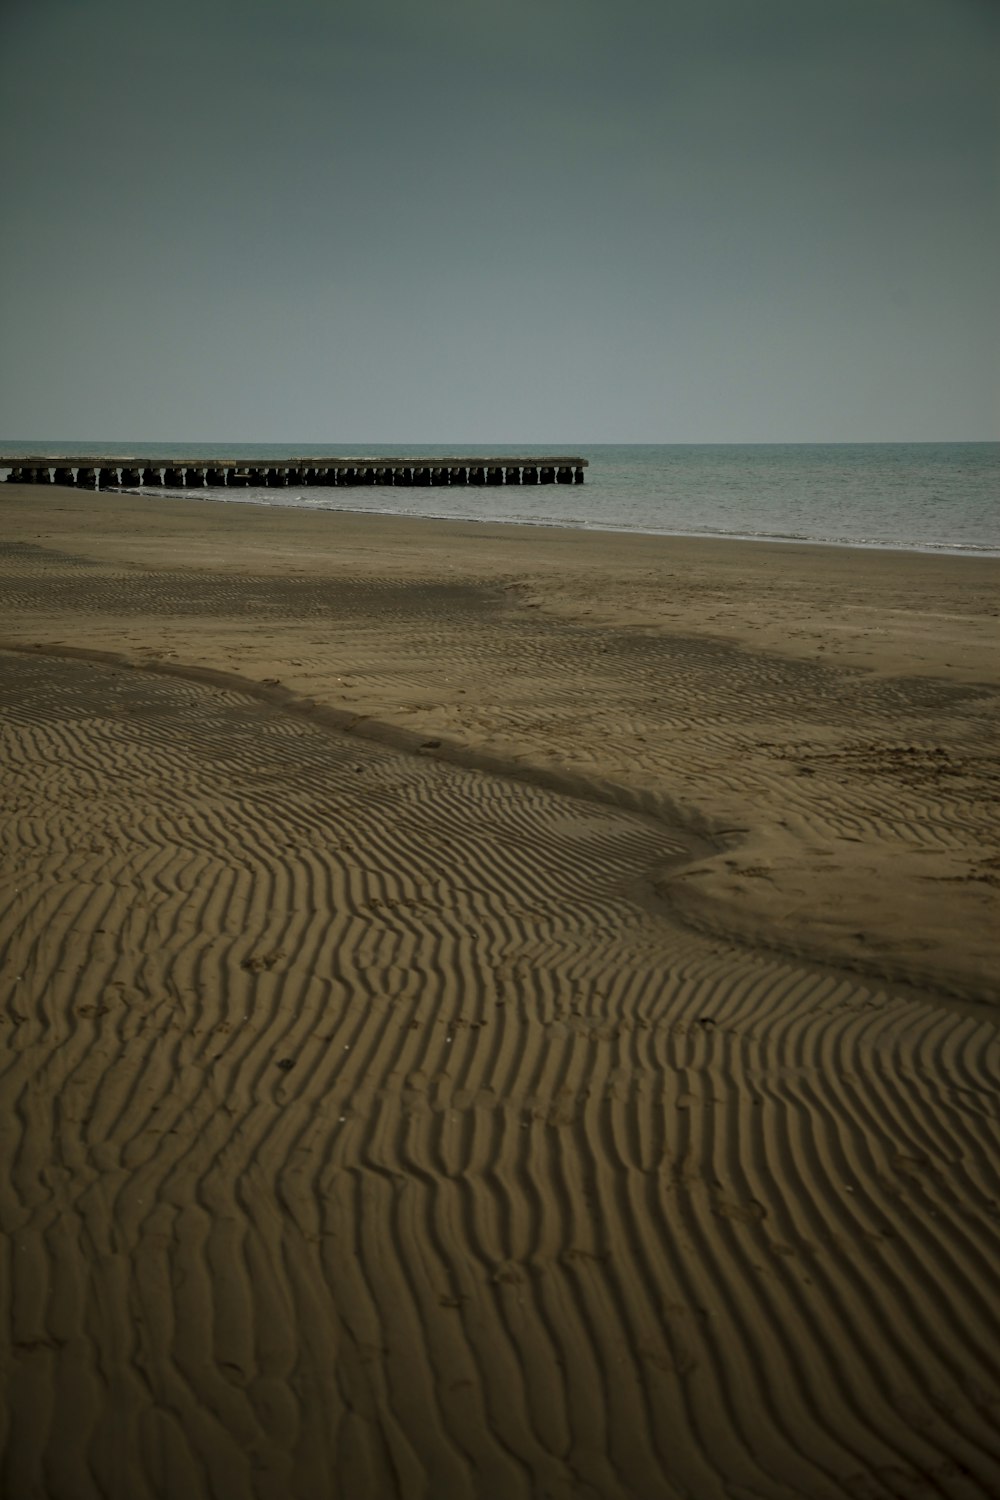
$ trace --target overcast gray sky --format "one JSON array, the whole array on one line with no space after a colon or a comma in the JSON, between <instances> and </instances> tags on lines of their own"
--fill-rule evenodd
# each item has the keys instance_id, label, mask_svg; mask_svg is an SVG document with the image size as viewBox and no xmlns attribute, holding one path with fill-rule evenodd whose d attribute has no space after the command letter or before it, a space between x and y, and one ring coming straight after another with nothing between
<instances>
[{"instance_id":1,"label":"overcast gray sky","mask_svg":"<svg viewBox=\"0 0 1000 1500\"><path fill-rule=\"evenodd\" d=\"M12 438L370 443L956 440L1000 437L1000 2L993 0L29 0L1 0L0 436Z\"/></svg>"}]
</instances>

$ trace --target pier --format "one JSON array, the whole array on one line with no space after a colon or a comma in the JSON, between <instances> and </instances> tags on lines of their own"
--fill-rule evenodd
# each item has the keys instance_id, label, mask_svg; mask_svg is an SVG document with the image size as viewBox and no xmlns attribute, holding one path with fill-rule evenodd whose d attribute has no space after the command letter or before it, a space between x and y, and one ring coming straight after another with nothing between
<instances>
[{"instance_id":1,"label":"pier","mask_svg":"<svg viewBox=\"0 0 1000 1500\"><path fill-rule=\"evenodd\" d=\"M71 486L86 489L164 489L328 487L547 484L582 484L588 461L580 456L523 456L359 457L337 456L228 458L210 457L125 457L108 455L0 454L0 470L7 470L7 482Z\"/></svg>"}]
</instances>

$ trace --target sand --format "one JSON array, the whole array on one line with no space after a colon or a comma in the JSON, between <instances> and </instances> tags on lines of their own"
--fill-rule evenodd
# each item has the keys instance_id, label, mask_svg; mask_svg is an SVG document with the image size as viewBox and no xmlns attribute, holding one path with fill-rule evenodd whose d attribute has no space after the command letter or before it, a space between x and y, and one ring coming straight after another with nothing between
<instances>
[{"instance_id":1,"label":"sand","mask_svg":"<svg viewBox=\"0 0 1000 1500\"><path fill-rule=\"evenodd\" d=\"M3 1230L4 1497L382 1497L988 1497L1000 1492L997 1113L1000 810L998 561L423 522L0 486L0 822L3 830L0 1220Z\"/></svg>"}]
</instances>

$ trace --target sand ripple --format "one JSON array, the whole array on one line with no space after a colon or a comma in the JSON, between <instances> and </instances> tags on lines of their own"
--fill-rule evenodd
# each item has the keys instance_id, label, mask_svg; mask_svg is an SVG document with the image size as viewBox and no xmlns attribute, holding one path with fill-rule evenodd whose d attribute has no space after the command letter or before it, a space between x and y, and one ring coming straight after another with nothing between
<instances>
[{"instance_id":1,"label":"sand ripple","mask_svg":"<svg viewBox=\"0 0 1000 1500\"><path fill-rule=\"evenodd\" d=\"M994 1272L999 1260L995 1027L986 1018L681 927L651 892L698 852L688 830L598 798L573 797L350 737L234 690L102 665L6 654L2 769L4 986L0 1168L9 1389L2 1491L7 1496L208 1496L603 1497L988 1496L1000 1489Z\"/></svg>"}]
</instances>

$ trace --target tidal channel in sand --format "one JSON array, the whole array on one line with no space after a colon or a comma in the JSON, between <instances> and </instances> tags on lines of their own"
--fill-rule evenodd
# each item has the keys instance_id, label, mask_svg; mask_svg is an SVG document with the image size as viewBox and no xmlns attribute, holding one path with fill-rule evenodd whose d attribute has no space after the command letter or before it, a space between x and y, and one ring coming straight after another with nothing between
<instances>
[{"instance_id":1,"label":"tidal channel in sand","mask_svg":"<svg viewBox=\"0 0 1000 1500\"><path fill-rule=\"evenodd\" d=\"M997 899L996 562L545 533L269 512L5 486L0 505L4 985L0 1186L6 1290L4 1495L96 1496L721 1497L992 1495L1000 1485L997 1415Z\"/></svg>"}]
</instances>

